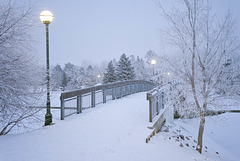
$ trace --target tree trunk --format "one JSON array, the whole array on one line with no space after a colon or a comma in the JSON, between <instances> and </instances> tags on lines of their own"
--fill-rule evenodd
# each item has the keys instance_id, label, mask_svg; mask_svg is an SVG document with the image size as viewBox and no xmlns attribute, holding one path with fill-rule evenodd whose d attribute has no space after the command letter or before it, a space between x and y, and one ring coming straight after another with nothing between
<instances>
[{"instance_id":1,"label":"tree trunk","mask_svg":"<svg viewBox=\"0 0 240 161\"><path fill-rule=\"evenodd\" d=\"M198 135L198 142L196 150L201 154L202 153L202 149L203 137L205 122L205 116L201 116L200 119L201 117L200 123Z\"/></svg>"}]
</instances>

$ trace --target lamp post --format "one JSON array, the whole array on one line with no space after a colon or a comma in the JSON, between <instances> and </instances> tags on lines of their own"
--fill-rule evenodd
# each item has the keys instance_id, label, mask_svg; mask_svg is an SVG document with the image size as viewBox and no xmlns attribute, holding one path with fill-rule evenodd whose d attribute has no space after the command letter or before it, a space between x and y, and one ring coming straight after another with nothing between
<instances>
[{"instance_id":1,"label":"lamp post","mask_svg":"<svg viewBox=\"0 0 240 161\"><path fill-rule=\"evenodd\" d=\"M156 60L152 59L151 62L151 63L153 66L153 76L154 74L154 65L156 64Z\"/></svg>"},{"instance_id":2,"label":"lamp post","mask_svg":"<svg viewBox=\"0 0 240 161\"><path fill-rule=\"evenodd\" d=\"M46 103L47 109L45 117L45 126L50 125L52 122L52 115L50 109L50 84L49 67L49 39L48 28L49 24L53 21L54 17L52 13L50 11L44 10L46 11L42 11L40 15L40 19L42 23L46 25L46 66L47 82L47 99Z\"/></svg>"}]
</instances>

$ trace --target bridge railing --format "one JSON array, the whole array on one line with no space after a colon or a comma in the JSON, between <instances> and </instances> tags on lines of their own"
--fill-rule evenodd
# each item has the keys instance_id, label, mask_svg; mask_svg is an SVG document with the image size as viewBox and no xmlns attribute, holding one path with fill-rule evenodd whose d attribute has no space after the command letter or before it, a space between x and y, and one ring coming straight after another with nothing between
<instances>
[{"instance_id":1,"label":"bridge railing","mask_svg":"<svg viewBox=\"0 0 240 161\"><path fill-rule=\"evenodd\" d=\"M61 103L61 120L64 120L64 118L73 114L77 113L77 114L81 113L83 109L96 107L95 106L98 104L102 103L106 103L107 101L116 99L131 94L139 92L148 91L155 87L155 84L151 82L147 81L135 80L131 80L133 81L127 81L117 82L96 86L95 86L83 89L66 92L62 93L60 97Z\"/></svg>"},{"instance_id":2,"label":"bridge railing","mask_svg":"<svg viewBox=\"0 0 240 161\"><path fill-rule=\"evenodd\" d=\"M153 89L147 93L147 99L149 102L149 122L152 122L154 118L155 117L160 114L160 116L164 114L165 115L169 115L165 117L172 118L173 118L173 115L171 107L168 106L170 106L169 101L169 96L171 92L172 88L171 84L165 84L167 85L162 85L157 87Z\"/></svg>"}]
</instances>

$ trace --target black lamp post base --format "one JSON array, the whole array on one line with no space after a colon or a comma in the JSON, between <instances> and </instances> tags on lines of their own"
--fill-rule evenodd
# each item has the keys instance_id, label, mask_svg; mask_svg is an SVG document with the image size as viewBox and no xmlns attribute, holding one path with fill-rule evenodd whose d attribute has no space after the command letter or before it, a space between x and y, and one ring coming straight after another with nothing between
<instances>
[{"instance_id":1,"label":"black lamp post base","mask_svg":"<svg viewBox=\"0 0 240 161\"><path fill-rule=\"evenodd\" d=\"M45 126L50 125L52 122L52 114L50 113L46 113L45 118Z\"/></svg>"}]
</instances>

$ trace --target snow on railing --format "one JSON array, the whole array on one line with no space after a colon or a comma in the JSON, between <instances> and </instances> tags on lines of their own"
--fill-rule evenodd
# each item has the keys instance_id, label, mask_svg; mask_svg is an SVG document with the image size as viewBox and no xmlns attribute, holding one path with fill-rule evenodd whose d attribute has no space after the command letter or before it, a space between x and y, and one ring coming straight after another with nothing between
<instances>
[{"instance_id":1,"label":"snow on railing","mask_svg":"<svg viewBox=\"0 0 240 161\"><path fill-rule=\"evenodd\" d=\"M151 82L147 81L137 80L133 80L131 81L127 81L117 82L101 85L91 87L83 89L77 90L61 93L60 99L61 101L61 120L64 120L64 118L73 114L77 113L77 114L81 113L83 109L96 107L96 105L101 103L105 103L109 100L113 100L131 94L139 92L148 91L155 87L155 84Z\"/></svg>"},{"instance_id":2,"label":"snow on railing","mask_svg":"<svg viewBox=\"0 0 240 161\"><path fill-rule=\"evenodd\" d=\"M168 110L169 117L171 118L173 117L173 113L170 111L173 109L166 109L171 107L167 106L168 101L169 97L169 94L172 89L172 85L171 84L167 84L165 85L161 85L153 89L147 93L147 99L149 102L149 122L152 122L154 117L160 114L161 115L165 114L164 112Z\"/></svg>"}]
</instances>

